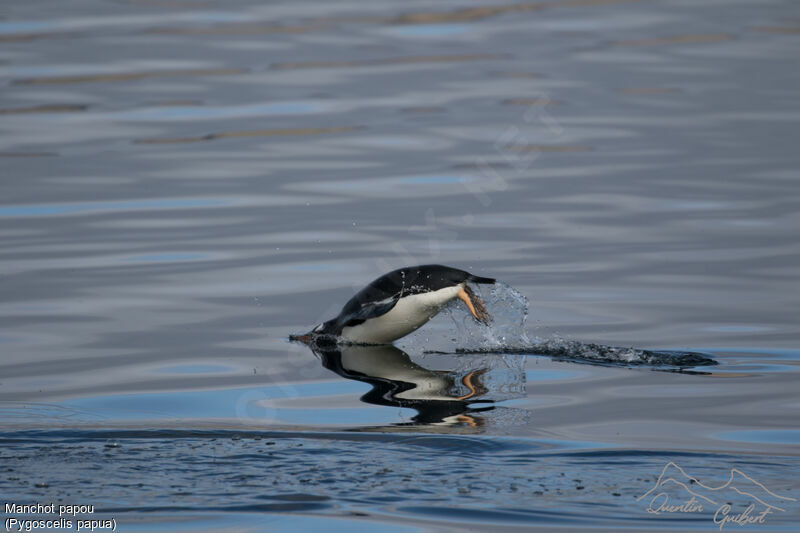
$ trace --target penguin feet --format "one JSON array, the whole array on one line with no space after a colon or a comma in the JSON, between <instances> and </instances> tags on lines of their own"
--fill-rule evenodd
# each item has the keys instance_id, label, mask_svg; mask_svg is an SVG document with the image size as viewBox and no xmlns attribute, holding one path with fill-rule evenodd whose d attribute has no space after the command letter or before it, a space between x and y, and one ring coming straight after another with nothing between
<instances>
[{"instance_id":1,"label":"penguin feet","mask_svg":"<svg viewBox=\"0 0 800 533\"><path fill-rule=\"evenodd\" d=\"M484 324L489 325L492 316L489 314L483 301L469 286L465 284L458 294L457 297L464 302L475 319Z\"/></svg>"}]
</instances>

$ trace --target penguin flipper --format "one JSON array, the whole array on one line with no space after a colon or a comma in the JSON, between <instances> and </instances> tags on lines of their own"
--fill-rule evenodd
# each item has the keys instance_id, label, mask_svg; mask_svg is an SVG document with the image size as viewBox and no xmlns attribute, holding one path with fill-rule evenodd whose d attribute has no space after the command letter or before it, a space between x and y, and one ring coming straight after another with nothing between
<instances>
[{"instance_id":1,"label":"penguin flipper","mask_svg":"<svg viewBox=\"0 0 800 533\"><path fill-rule=\"evenodd\" d=\"M346 315L341 322L343 327L351 327L360 324L369 319L377 317L385 314L395 307L400 298L399 294L381 301L365 303L358 309Z\"/></svg>"}]
</instances>

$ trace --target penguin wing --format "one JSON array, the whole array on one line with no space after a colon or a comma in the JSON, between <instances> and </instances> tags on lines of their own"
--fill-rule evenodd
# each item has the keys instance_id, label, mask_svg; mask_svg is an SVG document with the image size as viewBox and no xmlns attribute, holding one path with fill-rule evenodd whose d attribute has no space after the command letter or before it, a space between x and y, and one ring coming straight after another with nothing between
<instances>
[{"instance_id":1,"label":"penguin wing","mask_svg":"<svg viewBox=\"0 0 800 533\"><path fill-rule=\"evenodd\" d=\"M342 317L340 322L342 326L351 327L360 324L369 319L380 316L390 311L396 305L400 298L400 292L383 300L363 303L356 309L346 314Z\"/></svg>"}]
</instances>

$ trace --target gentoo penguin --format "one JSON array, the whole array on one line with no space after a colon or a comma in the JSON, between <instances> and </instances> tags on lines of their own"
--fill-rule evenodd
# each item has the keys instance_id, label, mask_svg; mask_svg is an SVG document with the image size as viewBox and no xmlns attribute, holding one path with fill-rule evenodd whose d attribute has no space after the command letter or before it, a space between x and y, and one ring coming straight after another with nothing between
<instances>
[{"instance_id":1,"label":"gentoo penguin","mask_svg":"<svg viewBox=\"0 0 800 533\"><path fill-rule=\"evenodd\" d=\"M361 344L382 344L389 343L414 331L434 317L446 303L457 298L463 301L476 320L485 324L489 323L490 317L482 300L470 288L466 283L493 284L495 279L475 276L465 271L441 265L423 265L403 268L390 272L376 279L360 291L347 302L338 316L319 325L306 335L292 335L289 339L307 342L318 336L335 336L347 342Z\"/></svg>"}]
</instances>

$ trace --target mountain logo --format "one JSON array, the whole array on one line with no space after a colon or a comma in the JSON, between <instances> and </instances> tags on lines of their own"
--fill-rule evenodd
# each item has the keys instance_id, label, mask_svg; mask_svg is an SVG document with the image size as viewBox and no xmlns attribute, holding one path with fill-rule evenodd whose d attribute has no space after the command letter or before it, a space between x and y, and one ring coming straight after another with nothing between
<instances>
[{"instance_id":1,"label":"mountain logo","mask_svg":"<svg viewBox=\"0 0 800 533\"><path fill-rule=\"evenodd\" d=\"M720 531L728 524L736 524L740 526L751 524L764 524L767 516L775 512L785 512L787 504L798 501L793 498L777 494L737 468L732 468L727 480L716 486L703 483L689 474L680 466L671 461L664 466L653 487L637 498L637 502L649 497L647 512L656 515L668 513L699 513L709 510L714 510L713 522L720 526ZM747 504L741 512L732 513L732 500L742 501Z\"/></svg>"}]
</instances>

